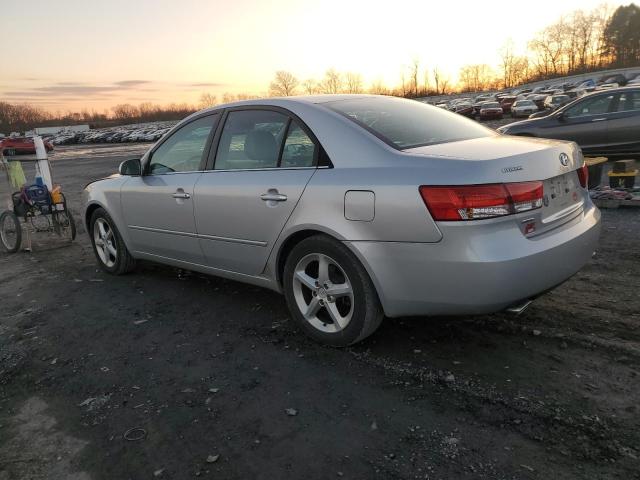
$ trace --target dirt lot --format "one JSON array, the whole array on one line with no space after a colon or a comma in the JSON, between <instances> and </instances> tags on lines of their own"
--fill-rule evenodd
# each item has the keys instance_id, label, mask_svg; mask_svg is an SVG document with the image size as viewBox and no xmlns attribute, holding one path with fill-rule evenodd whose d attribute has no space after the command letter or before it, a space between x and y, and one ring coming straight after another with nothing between
<instances>
[{"instance_id":1,"label":"dirt lot","mask_svg":"<svg viewBox=\"0 0 640 480\"><path fill-rule=\"evenodd\" d=\"M72 246L44 242L33 252L0 257L0 480L29 479L255 478L460 479L569 479L640 478L640 294L640 211L619 209L603 212L604 226L601 247L588 266L561 287L539 299L520 318L500 314L470 318L419 318L386 320L379 331L363 343L349 349L326 349L305 339L289 321L283 298L269 291L216 278L185 274L166 267L143 263L132 275L112 278L98 271L84 230ZM143 150L142 145L58 148L54 162L55 173L77 211L80 191L86 182L113 172L120 160Z\"/></svg>"}]
</instances>

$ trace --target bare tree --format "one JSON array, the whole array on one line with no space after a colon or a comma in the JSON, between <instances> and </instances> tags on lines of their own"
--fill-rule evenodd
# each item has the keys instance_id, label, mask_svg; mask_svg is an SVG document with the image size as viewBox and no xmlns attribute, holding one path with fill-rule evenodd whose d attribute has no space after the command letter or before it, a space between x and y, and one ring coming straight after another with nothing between
<instances>
[{"instance_id":1,"label":"bare tree","mask_svg":"<svg viewBox=\"0 0 640 480\"><path fill-rule=\"evenodd\" d=\"M227 103L231 103L236 101L238 99L237 98L234 94L227 92L225 92L222 97L222 103L226 104Z\"/></svg>"},{"instance_id":2,"label":"bare tree","mask_svg":"<svg viewBox=\"0 0 640 480\"><path fill-rule=\"evenodd\" d=\"M449 75L445 74L441 76L440 84L441 82L441 94L443 94L447 93L447 88L449 87L450 79Z\"/></svg>"},{"instance_id":3,"label":"bare tree","mask_svg":"<svg viewBox=\"0 0 640 480\"><path fill-rule=\"evenodd\" d=\"M419 65L419 61L417 58L413 60L410 71L410 76L412 93L417 97L418 95L418 85Z\"/></svg>"},{"instance_id":4,"label":"bare tree","mask_svg":"<svg viewBox=\"0 0 640 480\"><path fill-rule=\"evenodd\" d=\"M319 87L316 81L315 80L310 78L310 79L305 80L302 84L302 86L306 94L311 95L315 94L319 92Z\"/></svg>"},{"instance_id":5,"label":"bare tree","mask_svg":"<svg viewBox=\"0 0 640 480\"><path fill-rule=\"evenodd\" d=\"M363 84L362 80L361 75L356 73L348 72L345 77L346 81L346 90L345 88L346 93L358 94L363 92Z\"/></svg>"},{"instance_id":6,"label":"bare tree","mask_svg":"<svg viewBox=\"0 0 640 480\"><path fill-rule=\"evenodd\" d=\"M112 107L113 117L119 120L124 120L133 119L139 116L139 112L138 108L133 105L129 104L119 104Z\"/></svg>"},{"instance_id":7,"label":"bare tree","mask_svg":"<svg viewBox=\"0 0 640 480\"><path fill-rule=\"evenodd\" d=\"M490 87L494 81L495 77L490 67L485 64L478 64L474 65L468 65L461 68L459 75L459 81L462 91L481 91ZM446 86L443 86L443 93Z\"/></svg>"},{"instance_id":8,"label":"bare tree","mask_svg":"<svg viewBox=\"0 0 640 480\"><path fill-rule=\"evenodd\" d=\"M273 96L288 96L295 95L297 86L299 85L298 79L292 74L290 72L281 70L276 72L274 80L270 83L270 94Z\"/></svg>"},{"instance_id":9,"label":"bare tree","mask_svg":"<svg viewBox=\"0 0 640 480\"><path fill-rule=\"evenodd\" d=\"M423 94L427 96L430 92L430 73L428 69L425 69L424 72Z\"/></svg>"},{"instance_id":10,"label":"bare tree","mask_svg":"<svg viewBox=\"0 0 640 480\"><path fill-rule=\"evenodd\" d=\"M325 72L325 76L321 84L321 90L323 93L332 94L340 93L342 90L343 81L342 79L342 75L334 69L331 68Z\"/></svg>"},{"instance_id":11,"label":"bare tree","mask_svg":"<svg viewBox=\"0 0 640 480\"><path fill-rule=\"evenodd\" d=\"M515 56L513 51L514 47L513 42L511 38L509 38L500 49L499 53L501 57L502 79L504 88L508 88L514 85L514 70Z\"/></svg>"},{"instance_id":12,"label":"bare tree","mask_svg":"<svg viewBox=\"0 0 640 480\"><path fill-rule=\"evenodd\" d=\"M442 82L443 75L440 71L438 67L434 67L432 71L433 79L434 77L435 88L436 94L439 94L440 92L441 80Z\"/></svg>"},{"instance_id":13,"label":"bare tree","mask_svg":"<svg viewBox=\"0 0 640 480\"><path fill-rule=\"evenodd\" d=\"M389 89L386 87L381 79L379 79L372 83L369 89L369 93L373 94L382 95L389 95L390 93Z\"/></svg>"},{"instance_id":14,"label":"bare tree","mask_svg":"<svg viewBox=\"0 0 640 480\"><path fill-rule=\"evenodd\" d=\"M201 108L206 108L215 106L218 102L217 101L217 96L207 92L201 94L199 102Z\"/></svg>"}]
</instances>

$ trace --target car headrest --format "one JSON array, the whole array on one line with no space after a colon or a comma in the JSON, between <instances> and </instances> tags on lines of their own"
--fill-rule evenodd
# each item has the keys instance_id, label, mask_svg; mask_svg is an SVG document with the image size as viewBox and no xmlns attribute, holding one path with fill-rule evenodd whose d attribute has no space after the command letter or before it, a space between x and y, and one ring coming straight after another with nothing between
<instances>
[{"instance_id":1,"label":"car headrest","mask_svg":"<svg viewBox=\"0 0 640 480\"><path fill-rule=\"evenodd\" d=\"M272 134L263 130L252 130L246 136L244 148L245 155L250 159L260 161L275 161L278 155L276 141Z\"/></svg>"}]
</instances>

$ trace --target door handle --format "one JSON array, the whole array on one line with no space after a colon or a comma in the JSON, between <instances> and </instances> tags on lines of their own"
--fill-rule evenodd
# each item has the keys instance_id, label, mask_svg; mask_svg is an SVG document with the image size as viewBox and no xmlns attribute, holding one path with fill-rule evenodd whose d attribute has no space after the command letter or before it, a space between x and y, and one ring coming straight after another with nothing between
<instances>
[{"instance_id":1,"label":"door handle","mask_svg":"<svg viewBox=\"0 0 640 480\"><path fill-rule=\"evenodd\" d=\"M191 198L191 195L187 193L183 192L177 192L173 194L172 193L172 197L176 199L187 199Z\"/></svg>"},{"instance_id":2,"label":"door handle","mask_svg":"<svg viewBox=\"0 0 640 480\"><path fill-rule=\"evenodd\" d=\"M261 200L266 201L283 202L287 200L287 195L276 193L269 192L261 195Z\"/></svg>"},{"instance_id":3,"label":"door handle","mask_svg":"<svg viewBox=\"0 0 640 480\"><path fill-rule=\"evenodd\" d=\"M604 121L608 119L606 118L596 118L591 120L593 121L591 122L595 122Z\"/></svg>"}]
</instances>

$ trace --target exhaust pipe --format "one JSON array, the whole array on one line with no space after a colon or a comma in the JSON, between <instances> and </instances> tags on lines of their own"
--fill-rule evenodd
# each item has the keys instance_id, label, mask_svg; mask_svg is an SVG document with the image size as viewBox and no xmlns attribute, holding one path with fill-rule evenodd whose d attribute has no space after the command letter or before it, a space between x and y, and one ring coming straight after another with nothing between
<instances>
[{"instance_id":1,"label":"exhaust pipe","mask_svg":"<svg viewBox=\"0 0 640 480\"><path fill-rule=\"evenodd\" d=\"M516 304L506 309L505 312L509 313L513 315L517 316L523 313L530 305L533 301L534 300L529 299L522 302L523 303Z\"/></svg>"}]
</instances>

